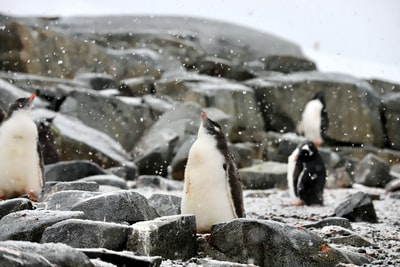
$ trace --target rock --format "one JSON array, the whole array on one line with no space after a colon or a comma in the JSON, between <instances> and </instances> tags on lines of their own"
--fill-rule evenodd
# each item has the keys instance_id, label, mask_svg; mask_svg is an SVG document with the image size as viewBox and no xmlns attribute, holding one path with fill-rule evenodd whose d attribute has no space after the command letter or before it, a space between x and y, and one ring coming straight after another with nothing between
<instances>
[{"instance_id":1,"label":"rock","mask_svg":"<svg viewBox=\"0 0 400 267\"><path fill-rule=\"evenodd\" d=\"M184 179L184 174L185 168L187 161L189 152L192 145L196 139L195 135L191 136L181 145L172 159L171 164L171 176L176 180L183 181Z\"/></svg>"},{"instance_id":2,"label":"rock","mask_svg":"<svg viewBox=\"0 0 400 267\"><path fill-rule=\"evenodd\" d=\"M400 190L400 178L396 178L398 179L394 179L385 185L385 190L388 192L394 192Z\"/></svg>"},{"instance_id":3,"label":"rock","mask_svg":"<svg viewBox=\"0 0 400 267\"><path fill-rule=\"evenodd\" d=\"M327 135L332 140L343 143L354 144L370 144L380 147L384 147L384 134L380 117L380 101L379 96L376 92L368 83L360 81L350 76L338 74L311 72L300 72L287 75L283 77L267 77L253 79L245 82L246 85L254 88L256 100L263 115L266 130L271 130L277 132L294 132L301 117L301 113L306 103L316 92L320 91L324 92L331 127L328 128Z\"/></svg>"},{"instance_id":4,"label":"rock","mask_svg":"<svg viewBox=\"0 0 400 267\"><path fill-rule=\"evenodd\" d=\"M53 210L62 210L67 211L71 210L74 205L91 197L97 196L101 193L97 192L88 191L74 190L67 190L65 191L61 191L48 194L45 195L41 203L44 209Z\"/></svg>"},{"instance_id":5,"label":"rock","mask_svg":"<svg viewBox=\"0 0 400 267\"><path fill-rule=\"evenodd\" d=\"M137 178L138 170L136 165L132 162L133 163L128 166L127 165L109 168L106 171L120 177L124 178L125 180L132 181L136 179Z\"/></svg>"},{"instance_id":6,"label":"rock","mask_svg":"<svg viewBox=\"0 0 400 267\"><path fill-rule=\"evenodd\" d=\"M386 95L387 94L400 92L400 85L390 82L377 79L368 79L367 82L371 84L375 89L376 91L382 95Z\"/></svg>"},{"instance_id":7,"label":"rock","mask_svg":"<svg viewBox=\"0 0 400 267\"><path fill-rule=\"evenodd\" d=\"M150 220L158 217L156 210L148 204L147 199L142 195L136 192L122 190L115 192L107 193L95 196L81 201L73 206L71 210L76 211L83 211L87 219L94 220L119 223L124 222L131 224L139 221ZM118 206L118 209L114 208Z\"/></svg>"},{"instance_id":8,"label":"rock","mask_svg":"<svg viewBox=\"0 0 400 267\"><path fill-rule=\"evenodd\" d=\"M335 208L335 216L347 218L351 221L356 222L364 221L373 223L377 223L378 220L373 203L370 197L366 194L362 192L357 192L341 203Z\"/></svg>"},{"instance_id":9,"label":"rock","mask_svg":"<svg viewBox=\"0 0 400 267\"><path fill-rule=\"evenodd\" d=\"M112 174L97 174L99 175L94 175L79 179L79 181L90 182L95 182L100 185L107 185L116 187L122 189L128 189L128 186L126 181L122 178Z\"/></svg>"},{"instance_id":10,"label":"rock","mask_svg":"<svg viewBox=\"0 0 400 267\"><path fill-rule=\"evenodd\" d=\"M138 255L151 256L157 255L169 259L188 259L196 255L197 250L196 245L196 232L195 217L192 215L178 215L174 216L169 216L158 218L152 221L140 222L132 225L133 231L131 235L129 236L127 244L127 249Z\"/></svg>"},{"instance_id":11,"label":"rock","mask_svg":"<svg viewBox=\"0 0 400 267\"><path fill-rule=\"evenodd\" d=\"M308 225L303 225L304 228L322 228L328 226L337 226L345 228L351 230L352 228L351 224L348 219L340 217L331 217L324 219L315 223L307 224Z\"/></svg>"},{"instance_id":12,"label":"rock","mask_svg":"<svg viewBox=\"0 0 400 267\"><path fill-rule=\"evenodd\" d=\"M183 190L183 183L167 179L161 176L153 175L142 175L138 177L136 184L138 188L145 187L150 187L156 189L164 190L166 191L179 190Z\"/></svg>"},{"instance_id":13,"label":"rock","mask_svg":"<svg viewBox=\"0 0 400 267\"><path fill-rule=\"evenodd\" d=\"M318 236L306 230L299 230L295 228L281 223L269 221L249 219L237 219L227 223L215 226L208 241L209 246L206 252L207 255L216 259L242 263L250 263L260 266L333 266L340 262L349 262L346 255L332 247L328 246L324 240ZM368 263L369 259L359 254L357 260L352 263L361 264Z\"/></svg>"},{"instance_id":14,"label":"rock","mask_svg":"<svg viewBox=\"0 0 400 267\"><path fill-rule=\"evenodd\" d=\"M84 218L85 216L83 212L60 211L46 210L25 210L12 213L4 217L0 221L0 240L19 240L24 241L39 242L42 234L45 228L63 220L75 218L80 219Z\"/></svg>"},{"instance_id":15,"label":"rock","mask_svg":"<svg viewBox=\"0 0 400 267\"><path fill-rule=\"evenodd\" d=\"M130 151L135 144L143 134L145 130L149 128L153 123L150 113L149 108L138 101L127 103L116 98L104 96L93 90L84 90L72 91L60 107L60 112L78 119L88 126L100 131L119 142L126 151Z\"/></svg>"},{"instance_id":16,"label":"rock","mask_svg":"<svg viewBox=\"0 0 400 267\"><path fill-rule=\"evenodd\" d=\"M86 191L91 192L97 192L99 188L99 184L95 182L91 181L84 181L62 182L53 182L49 181L51 182L46 182L43 190L42 195L46 196L56 192L72 190Z\"/></svg>"},{"instance_id":17,"label":"rock","mask_svg":"<svg viewBox=\"0 0 400 267\"><path fill-rule=\"evenodd\" d=\"M153 194L148 200L149 205L155 208L157 212L160 216L166 216L179 215L180 211L181 197L176 196L167 194Z\"/></svg>"},{"instance_id":18,"label":"rock","mask_svg":"<svg viewBox=\"0 0 400 267\"><path fill-rule=\"evenodd\" d=\"M77 267L93 267L88 257L83 253L64 244L55 244L51 243L47 244L41 244L22 241L4 241L0 243L0 250L13 251L12 256L15 260L15 265L3 265L0 259L0 265L5 266L54 266ZM20 260L27 260L26 265Z\"/></svg>"},{"instance_id":19,"label":"rock","mask_svg":"<svg viewBox=\"0 0 400 267\"><path fill-rule=\"evenodd\" d=\"M388 139L387 141L388 147L393 149L400 150L400 139L398 135L400 128L399 124L400 114L400 109L398 106L400 99L400 92L395 93L386 94L383 98L383 114L385 126L386 134Z\"/></svg>"},{"instance_id":20,"label":"rock","mask_svg":"<svg viewBox=\"0 0 400 267\"><path fill-rule=\"evenodd\" d=\"M30 253L25 251L22 254L20 251L10 248L6 248L2 247L0 242L0 266L14 267L21 266L44 267L50 267L54 266L54 265L50 263L47 259L39 255L34 253Z\"/></svg>"},{"instance_id":21,"label":"rock","mask_svg":"<svg viewBox=\"0 0 400 267\"><path fill-rule=\"evenodd\" d=\"M250 147L250 145L243 143L239 143L235 144L228 144L228 148L233 157L238 168L240 168L249 167L253 165L253 158L256 158L254 154L255 154L252 147Z\"/></svg>"},{"instance_id":22,"label":"rock","mask_svg":"<svg viewBox=\"0 0 400 267\"><path fill-rule=\"evenodd\" d=\"M326 181L325 188L351 188L353 184L353 179L350 175L345 166L337 168L333 169L335 170L330 171L327 177Z\"/></svg>"},{"instance_id":23,"label":"rock","mask_svg":"<svg viewBox=\"0 0 400 267\"><path fill-rule=\"evenodd\" d=\"M96 90L102 90L110 88L116 88L118 87L117 83L112 75L104 73L79 73L73 78L79 82L87 84L86 88L90 88Z\"/></svg>"},{"instance_id":24,"label":"rock","mask_svg":"<svg viewBox=\"0 0 400 267\"><path fill-rule=\"evenodd\" d=\"M119 88L118 88L122 95L134 97L143 96L149 94L153 94L155 93L155 89L154 84L155 80L154 77L149 77L143 76L145 77L138 77L125 79L120 81L120 83Z\"/></svg>"},{"instance_id":25,"label":"rock","mask_svg":"<svg viewBox=\"0 0 400 267\"><path fill-rule=\"evenodd\" d=\"M84 253L89 257L93 259L101 259L102 261L111 263L116 264L113 266L128 266L149 267L157 267L161 265L161 257L157 256L152 257L144 256L138 256L128 251L119 252L101 248L84 248L78 250Z\"/></svg>"},{"instance_id":26,"label":"rock","mask_svg":"<svg viewBox=\"0 0 400 267\"><path fill-rule=\"evenodd\" d=\"M11 199L0 201L0 219L9 214L17 211L26 210L32 210L33 208L32 202L28 199L24 198L13 198L15 199Z\"/></svg>"},{"instance_id":27,"label":"rock","mask_svg":"<svg viewBox=\"0 0 400 267\"><path fill-rule=\"evenodd\" d=\"M242 181L243 187L247 189L258 189L281 188L287 188L286 172L287 174L287 164L276 162L264 162L262 163L256 164L250 167L239 169L239 173L241 177Z\"/></svg>"},{"instance_id":28,"label":"rock","mask_svg":"<svg viewBox=\"0 0 400 267\"><path fill-rule=\"evenodd\" d=\"M371 242L365 238L348 229L338 226L326 226L321 229L321 231L323 234L322 238L328 239L331 243L338 244L347 245L355 247L368 247L376 245Z\"/></svg>"},{"instance_id":29,"label":"rock","mask_svg":"<svg viewBox=\"0 0 400 267\"><path fill-rule=\"evenodd\" d=\"M268 132L266 136L266 141L267 145L265 146L265 150L263 153L266 159L286 163L288 162L288 158L300 143L302 143L307 140L303 137L293 133L287 133L281 134L273 132Z\"/></svg>"},{"instance_id":30,"label":"rock","mask_svg":"<svg viewBox=\"0 0 400 267\"><path fill-rule=\"evenodd\" d=\"M43 243L62 243L77 248L104 248L112 250L124 250L128 236L132 231L129 226L120 224L96 221L74 219L70 219L55 224L45 229L40 242Z\"/></svg>"},{"instance_id":31,"label":"rock","mask_svg":"<svg viewBox=\"0 0 400 267\"><path fill-rule=\"evenodd\" d=\"M105 174L105 171L98 165L92 162L84 160L74 160L72 161L65 161L47 165L45 167L45 173L46 181L75 181L82 178L94 175L98 175Z\"/></svg>"},{"instance_id":32,"label":"rock","mask_svg":"<svg viewBox=\"0 0 400 267\"><path fill-rule=\"evenodd\" d=\"M287 55L270 55L261 59L265 66L264 69L268 71L275 71L284 73L288 73L304 71L312 71L317 70L316 64L308 59Z\"/></svg>"},{"instance_id":33,"label":"rock","mask_svg":"<svg viewBox=\"0 0 400 267\"><path fill-rule=\"evenodd\" d=\"M370 153L361 160L355 171L354 178L355 182L366 186L375 187L384 187L392 178L390 174L390 167L385 161L374 154Z\"/></svg>"}]
</instances>

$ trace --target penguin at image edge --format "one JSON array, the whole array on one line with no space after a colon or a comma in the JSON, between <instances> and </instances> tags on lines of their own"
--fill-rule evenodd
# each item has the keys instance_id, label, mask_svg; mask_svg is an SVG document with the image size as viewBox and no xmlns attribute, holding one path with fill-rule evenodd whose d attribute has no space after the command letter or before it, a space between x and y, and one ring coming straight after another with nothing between
<instances>
[{"instance_id":1,"label":"penguin at image edge","mask_svg":"<svg viewBox=\"0 0 400 267\"><path fill-rule=\"evenodd\" d=\"M227 142L219 124L208 118L205 112L201 112L202 120L198 132L197 138L193 144L189 152L187 164L185 169L184 190L181 205L181 214L194 214L196 218L197 232L202 233L210 232L211 226L218 223L225 222L238 218L245 217L242 187L240 176L232 156L229 152Z\"/></svg>"},{"instance_id":2,"label":"penguin at image edge","mask_svg":"<svg viewBox=\"0 0 400 267\"><path fill-rule=\"evenodd\" d=\"M16 197L26 194L33 200L40 194L44 183L43 176L43 162L39 148L37 127L30 115L31 104L39 92L36 92L29 97L17 99L10 107L3 122L1 123L0 128L0 199L4 199Z\"/></svg>"},{"instance_id":3,"label":"penguin at image edge","mask_svg":"<svg viewBox=\"0 0 400 267\"><path fill-rule=\"evenodd\" d=\"M316 146L311 141L307 141L300 144L291 154L288 159L288 168L287 177L289 193L291 197L300 201L295 204L297 205L303 205L301 204L310 205L323 205L323 192L326 181L326 170L325 165L320 155Z\"/></svg>"},{"instance_id":4,"label":"penguin at image edge","mask_svg":"<svg viewBox=\"0 0 400 267\"><path fill-rule=\"evenodd\" d=\"M314 96L305 106L302 116L301 121L297 128L298 133L303 134L307 139L312 141L317 147L321 146L324 141L329 125L329 120L325 101L324 92L317 92Z\"/></svg>"}]
</instances>

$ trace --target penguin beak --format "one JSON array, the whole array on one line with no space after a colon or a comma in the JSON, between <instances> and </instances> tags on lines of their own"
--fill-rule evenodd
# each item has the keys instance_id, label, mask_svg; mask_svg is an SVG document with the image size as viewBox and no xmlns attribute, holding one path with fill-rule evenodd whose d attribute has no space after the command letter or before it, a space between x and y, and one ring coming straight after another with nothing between
<instances>
[{"instance_id":1,"label":"penguin beak","mask_svg":"<svg viewBox=\"0 0 400 267\"><path fill-rule=\"evenodd\" d=\"M36 92L32 94L28 99L29 99L28 102L32 102L37 95L37 93Z\"/></svg>"},{"instance_id":2,"label":"penguin beak","mask_svg":"<svg viewBox=\"0 0 400 267\"><path fill-rule=\"evenodd\" d=\"M201 116L203 120L207 120L207 116L205 112L203 110L201 113Z\"/></svg>"}]
</instances>

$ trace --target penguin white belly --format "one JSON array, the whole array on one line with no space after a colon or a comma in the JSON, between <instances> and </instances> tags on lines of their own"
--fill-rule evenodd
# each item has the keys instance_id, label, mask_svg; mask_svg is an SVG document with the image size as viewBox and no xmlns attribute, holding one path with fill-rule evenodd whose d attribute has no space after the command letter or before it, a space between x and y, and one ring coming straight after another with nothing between
<instances>
[{"instance_id":1,"label":"penguin white belly","mask_svg":"<svg viewBox=\"0 0 400 267\"><path fill-rule=\"evenodd\" d=\"M42 176L39 164L39 156L37 150L37 129L35 123L30 119L28 114L23 111L19 111L12 115L11 119L4 121L0 128L0 147L2 148L0 152L0 194L7 197L17 193L27 193L31 192L37 194L41 191L42 185Z\"/></svg>"},{"instance_id":2,"label":"penguin white belly","mask_svg":"<svg viewBox=\"0 0 400 267\"><path fill-rule=\"evenodd\" d=\"M294 179L293 174L295 169L296 161L295 159L299 152L299 150L297 147L288 158L288 169L287 176L288 188L290 196L295 199L299 199L296 196L295 192Z\"/></svg>"},{"instance_id":3,"label":"penguin white belly","mask_svg":"<svg viewBox=\"0 0 400 267\"><path fill-rule=\"evenodd\" d=\"M302 129L304 133L304 136L315 143L320 143L320 145L323 141L321 135L321 112L323 108L323 107L322 103L318 100L313 100L309 102L308 102L303 112L302 117Z\"/></svg>"},{"instance_id":4,"label":"penguin white belly","mask_svg":"<svg viewBox=\"0 0 400 267\"><path fill-rule=\"evenodd\" d=\"M214 140L211 137L210 140L204 141L197 140L192 146L185 171L185 182L184 193L182 198L181 209L181 214L194 214L196 217L196 223L198 232L208 232L213 224L229 221L235 218L232 201L225 172L223 168L224 158L216 149Z\"/></svg>"}]
</instances>

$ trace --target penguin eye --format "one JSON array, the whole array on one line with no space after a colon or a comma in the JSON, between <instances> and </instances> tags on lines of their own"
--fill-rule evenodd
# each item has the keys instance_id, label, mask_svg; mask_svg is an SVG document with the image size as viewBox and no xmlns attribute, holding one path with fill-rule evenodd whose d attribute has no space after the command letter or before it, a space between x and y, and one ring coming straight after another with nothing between
<instances>
[{"instance_id":1,"label":"penguin eye","mask_svg":"<svg viewBox=\"0 0 400 267\"><path fill-rule=\"evenodd\" d=\"M215 133L216 132L220 132L221 130L218 126L214 126Z\"/></svg>"}]
</instances>

